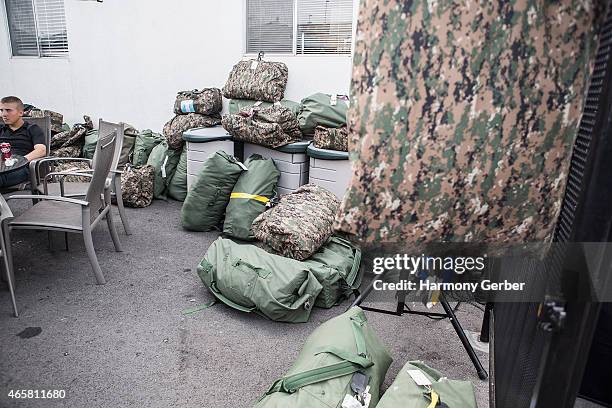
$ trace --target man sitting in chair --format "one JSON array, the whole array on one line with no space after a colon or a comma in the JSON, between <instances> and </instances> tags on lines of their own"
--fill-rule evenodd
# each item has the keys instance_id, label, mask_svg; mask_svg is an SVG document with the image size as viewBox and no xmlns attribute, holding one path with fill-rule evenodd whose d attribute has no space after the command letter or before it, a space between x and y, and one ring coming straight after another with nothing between
<instances>
[{"instance_id":1,"label":"man sitting in chair","mask_svg":"<svg viewBox=\"0 0 612 408\"><path fill-rule=\"evenodd\" d=\"M7 96L0 99L0 113L3 123L0 122L0 143L8 142L11 146L11 153L24 156L29 161L35 159L44 157L46 153L45 136L43 130L38 126L34 124L30 124L23 120L24 106L22 101L18 98L14 96ZM0 188L5 187L13 186L29 180L29 171L27 166L15 171L0 175Z\"/></svg>"}]
</instances>

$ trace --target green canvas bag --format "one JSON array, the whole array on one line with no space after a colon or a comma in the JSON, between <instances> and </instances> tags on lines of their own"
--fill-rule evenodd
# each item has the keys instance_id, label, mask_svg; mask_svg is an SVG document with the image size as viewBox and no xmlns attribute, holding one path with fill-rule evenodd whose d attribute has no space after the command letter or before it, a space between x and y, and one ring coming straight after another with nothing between
<instances>
[{"instance_id":1,"label":"green canvas bag","mask_svg":"<svg viewBox=\"0 0 612 408\"><path fill-rule=\"evenodd\" d=\"M446 378L439 372L431 368L421 361L409 361L401 370L394 381L385 393L378 403L377 408L391 408L402 407L425 408L431 405L431 400L425 397L426 390L424 386L418 386L408 373L409 370L417 370L424 374L432 383L431 387L440 400L450 408L477 408L473 384L467 381L450 380Z\"/></svg>"},{"instance_id":2,"label":"green canvas bag","mask_svg":"<svg viewBox=\"0 0 612 408\"><path fill-rule=\"evenodd\" d=\"M256 312L272 320L284 322L300 323L308 320L316 298L321 290L321 286L312 273L303 263L269 253L253 245L236 243L228 239L218 238L210 247L197 269L199 277L216 298L231 307L244 312Z\"/></svg>"},{"instance_id":3,"label":"green canvas bag","mask_svg":"<svg viewBox=\"0 0 612 408\"><path fill-rule=\"evenodd\" d=\"M168 196L176 200L180 201L184 201L187 195L187 149L183 148L176 170L173 176L168 185Z\"/></svg>"},{"instance_id":4,"label":"green canvas bag","mask_svg":"<svg viewBox=\"0 0 612 408\"><path fill-rule=\"evenodd\" d=\"M226 235L245 240L254 240L255 237L251 228L254 219L266 210L267 205L276 194L276 187L280 174L272 159L265 159L261 155L253 154L244 163L248 170L241 174L232 190L229 203L226 209L226 215L223 230Z\"/></svg>"},{"instance_id":5,"label":"green canvas bag","mask_svg":"<svg viewBox=\"0 0 612 408\"><path fill-rule=\"evenodd\" d=\"M160 133L156 133L149 129L147 129L140 132L137 136L135 141L133 153L132 162L135 167L142 166L146 165L149 156L154 147L156 146L164 140L164 138Z\"/></svg>"},{"instance_id":6,"label":"green canvas bag","mask_svg":"<svg viewBox=\"0 0 612 408\"><path fill-rule=\"evenodd\" d=\"M208 231L214 229L221 221L227 205L230 199L230 194L240 175L246 167L234 157L222 151L218 151L205 161L196 181L192 185L187 195L181 210L181 223L184 228L197 231Z\"/></svg>"},{"instance_id":7,"label":"green canvas bag","mask_svg":"<svg viewBox=\"0 0 612 408\"><path fill-rule=\"evenodd\" d=\"M166 141L163 141L152 149L146 164L151 165L155 168L154 199L167 199L167 188L168 184L175 172L180 157L181 151L177 151L169 148Z\"/></svg>"},{"instance_id":8,"label":"green canvas bag","mask_svg":"<svg viewBox=\"0 0 612 408\"><path fill-rule=\"evenodd\" d=\"M251 107L256 105L262 108L270 107L273 103L267 102L250 100L240 99L231 99L229 102L228 109L230 114L236 114L242 109L247 107ZM290 100L282 99L279 103L283 106L288 108L297 116L301 109L301 104Z\"/></svg>"},{"instance_id":9,"label":"green canvas bag","mask_svg":"<svg viewBox=\"0 0 612 408\"><path fill-rule=\"evenodd\" d=\"M302 107L298 117L299 125L301 130L304 135L314 135L315 129L318 125L330 128L339 128L347 124L348 97L341 95L333 95L317 93L302 99L301 103Z\"/></svg>"},{"instance_id":10,"label":"green canvas bag","mask_svg":"<svg viewBox=\"0 0 612 408\"><path fill-rule=\"evenodd\" d=\"M330 308L338 304L345 299L351 296L353 290L358 288L360 284L362 275L360 270L361 254L360 248L354 245L350 241L338 236L332 236L317 252L303 262L311 267L311 270L323 288L316 300L315 307Z\"/></svg>"},{"instance_id":11,"label":"green canvas bag","mask_svg":"<svg viewBox=\"0 0 612 408\"><path fill-rule=\"evenodd\" d=\"M92 159L95 152L96 147L99 136L97 129L93 129L86 132L84 145L82 151L82 158Z\"/></svg>"},{"instance_id":12,"label":"green canvas bag","mask_svg":"<svg viewBox=\"0 0 612 408\"><path fill-rule=\"evenodd\" d=\"M392 358L375 333L369 326L364 312L359 307L353 307L344 313L322 324L307 339L297 359L285 376L275 382L254 406L258 408L321 408L340 407L347 394L354 395L350 387L352 378L355 372L361 372L369 376L370 407L375 407L379 399L380 386L391 363Z\"/></svg>"}]
</instances>

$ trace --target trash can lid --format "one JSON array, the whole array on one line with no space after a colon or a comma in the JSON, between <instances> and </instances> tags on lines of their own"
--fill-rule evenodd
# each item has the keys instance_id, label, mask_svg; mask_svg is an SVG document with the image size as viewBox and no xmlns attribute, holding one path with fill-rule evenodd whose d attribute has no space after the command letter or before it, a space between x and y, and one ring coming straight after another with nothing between
<instances>
[{"instance_id":1,"label":"trash can lid","mask_svg":"<svg viewBox=\"0 0 612 408\"><path fill-rule=\"evenodd\" d=\"M327 160L348 160L349 158L348 152L317 148L312 144L308 146L307 153L309 157L317 158Z\"/></svg>"},{"instance_id":2,"label":"trash can lid","mask_svg":"<svg viewBox=\"0 0 612 408\"><path fill-rule=\"evenodd\" d=\"M196 128L190 129L184 132L182 136L183 140L196 143L203 143L215 141L232 140L232 136L221 126L215 126L213 127L206 127Z\"/></svg>"},{"instance_id":3,"label":"trash can lid","mask_svg":"<svg viewBox=\"0 0 612 408\"><path fill-rule=\"evenodd\" d=\"M307 141L303 141L291 143L274 149L275 150L286 153L305 153L308 147L311 142L310 140L305 140Z\"/></svg>"}]
</instances>

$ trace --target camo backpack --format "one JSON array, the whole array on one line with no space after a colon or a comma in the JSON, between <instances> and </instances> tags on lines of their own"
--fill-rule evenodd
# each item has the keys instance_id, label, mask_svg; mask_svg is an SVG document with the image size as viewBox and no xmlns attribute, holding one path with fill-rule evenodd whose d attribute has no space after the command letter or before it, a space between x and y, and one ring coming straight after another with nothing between
<instances>
[{"instance_id":1,"label":"camo backpack","mask_svg":"<svg viewBox=\"0 0 612 408\"><path fill-rule=\"evenodd\" d=\"M205 88L200 91L196 89L191 91L180 91L177 95L174 106L174 112L177 114L181 114L196 113L206 115L212 115L218 113L222 110L222 101L221 90L217 88Z\"/></svg>"},{"instance_id":2,"label":"camo backpack","mask_svg":"<svg viewBox=\"0 0 612 408\"><path fill-rule=\"evenodd\" d=\"M155 171L153 165L147 165L140 167L134 167L127 165L121 176L122 196L124 205L130 207L147 207L152 203L154 191Z\"/></svg>"}]
</instances>

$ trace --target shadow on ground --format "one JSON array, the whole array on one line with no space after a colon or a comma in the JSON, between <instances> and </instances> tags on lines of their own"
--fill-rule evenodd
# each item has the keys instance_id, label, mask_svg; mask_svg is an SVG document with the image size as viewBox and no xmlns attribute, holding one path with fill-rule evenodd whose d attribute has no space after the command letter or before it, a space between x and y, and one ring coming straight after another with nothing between
<instances>
[{"instance_id":1,"label":"shadow on ground","mask_svg":"<svg viewBox=\"0 0 612 408\"><path fill-rule=\"evenodd\" d=\"M126 237L115 210L115 220L124 249L123 253L115 253L105 222L94 231L94 241L100 264L109 283L97 286L79 235L69 236L69 252L63 251L63 236L54 236L55 251L49 251L46 232L15 231L12 240L20 318L13 318L6 285L0 293L0 407L249 407L279 377L291 366L305 339L319 324L344 311L348 303L330 310L314 309L309 322L304 324L275 323L258 316L241 313L219 304L186 317L180 312L213 299L196 275L196 266L217 234L186 232L179 225L181 202L155 201L151 208L127 210L134 234ZM434 321L418 316L398 317L367 313L370 322L393 355L394 361L387 375L384 387L388 386L405 362L410 359L424 360L451 378L470 380L475 384L479 407L488 407L488 382L479 380L449 321ZM6 395L12 390L65 390L67 396L61 400L11 400ZM483 312L463 303L457 314L466 330L479 330ZM17 215L31 203L10 202ZM486 368L489 355L478 353Z\"/></svg>"}]
</instances>

